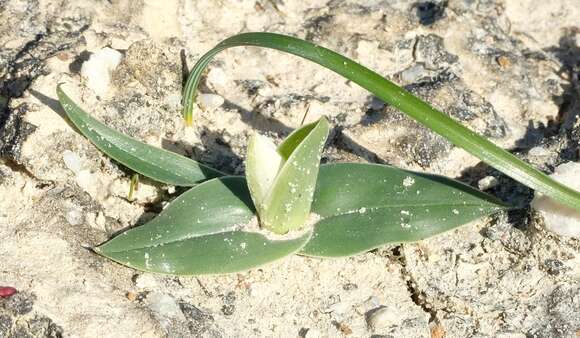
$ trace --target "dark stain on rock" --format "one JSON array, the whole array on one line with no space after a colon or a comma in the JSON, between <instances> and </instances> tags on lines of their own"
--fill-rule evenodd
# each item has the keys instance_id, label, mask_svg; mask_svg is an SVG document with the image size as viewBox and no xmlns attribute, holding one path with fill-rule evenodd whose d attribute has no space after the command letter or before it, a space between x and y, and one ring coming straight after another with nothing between
<instances>
[{"instance_id":1,"label":"dark stain on rock","mask_svg":"<svg viewBox=\"0 0 580 338\"><path fill-rule=\"evenodd\" d=\"M425 26L429 26L433 24L439 20L445 17L445 10L447 6L447 1L436 2L434 1L417 2L413 7L415 9L417 18L419 19L420 24Z\"/></svg>"},{"instance_id":2,"label":"dark stain on rock","mask_svg":"<svg viewBox=\"0 0 580 338\"><path fill-rule=\"evenodd\" d=\"M210 314L201 310L195 306L189 303L184 302L180 302L179 306L187 321L187 325L191 334L197 337L197 336L208 335L212 337L222 337L218 330L215 326L214 321L214 317Z\"/></svg>"},{"instance_id":3,"label":"dark stain on rock","mask_svg":"<svg viewBox=\"0 0 580 338\"><path fill-rule=\"evenodd\" d=\"M26 292L20 292L9 298L0 299L0 337L37 337L58 338L63 337L63 329L55 323L52 319L34 312L34 304L37 298L34 294Z\"/></svg>"},{"instance_id":4,"label":"dark stain on rock","mask_svg":"<svg viewBox=\"0 0 580 338\"><path fill-rule=\"evenodd\" d=\"M18 163L18 159L20 155L22 145L25 140L36 128L35 126L23 120L24 113L27 109L27 106L23 104L19 106L11 111L7 109L0 111L0 157L11 159Z\"/></svg>"}]
</instances>

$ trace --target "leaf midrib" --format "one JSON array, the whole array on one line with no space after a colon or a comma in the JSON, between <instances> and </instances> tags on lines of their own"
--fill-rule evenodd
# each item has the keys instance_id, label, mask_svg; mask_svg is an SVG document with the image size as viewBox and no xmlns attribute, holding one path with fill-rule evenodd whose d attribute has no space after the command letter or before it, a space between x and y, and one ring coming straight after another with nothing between
<instances>
[{"instance_id":1,"label":"leaf midrib","mask_svg":"<svg viewBox=\"0 0 580 338\"><path fill-rule=\"evenodd\" d=\"M204 237L208 236L212 236L219 235L227 233L234 233L239 232L252 233L257 235L263 237L266 241L274 243L281 240L275 240L270 239L266 236L257 232L239 230L235 230L235 228L222 231L212 233L208 233L197 236L189 236L161 244L146 246L124 250L114 251L97 251L103 254L114 253L126 253L134 251L143 250L153 248L155 248L159 246L172 245L177 243ZM288 242L301 240L306 236L311 236L313 231L311 231L298 237L286 240L282 240Z\"/></svg>"},{"instance_id":2,"label":"leaf midrib","mask_svg":"<svg viewBox=\"0 0 580 338\"><path fill-rule=\"evenodd\" d=\"M488 207L496 205L494 204L477 204L479 203L455 204L448 203L440 204L430 204L425 203L421 204L400 204L384 206L375 206L371 207L367 206L362 206L357 209L352 210L345 212L326 216L321 220L326 220L326 219L359 213L361 208L366 208L365 212L373 212L384 209L393 208L405 208L428 207ZM498 208L496 211L506 208L501 206L496 206Z\"/></svg>"}]
</instances>

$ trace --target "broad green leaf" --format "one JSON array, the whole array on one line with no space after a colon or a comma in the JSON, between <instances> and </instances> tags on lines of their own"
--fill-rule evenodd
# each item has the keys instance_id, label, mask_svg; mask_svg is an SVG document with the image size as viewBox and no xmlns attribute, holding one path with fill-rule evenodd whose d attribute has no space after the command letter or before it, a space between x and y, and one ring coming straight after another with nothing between
<instances>
[{"instance_id":1,"label":"broad green leaf","mask_svg":"<svg viewBox=\"0 0 580 338\"><path fill-rule=\"evenodd\" d=\"M260 135L256 132L251 137L248 143L246 166L246 177L251 195L259 214L264 213L264 200L268 193L278 173L280 168L284 161L282 157L278 154L275 144L267 137Z\"/></svg>"},{"instance_id":2,"label":"broad green leaf","mask_svg":"<svg viewBox=\"0 0 580 338\"><path fill-rule=\"evenodd\" d=\"M284 234L291 230L300 228L304 226L309 216L319 168L321 155L329 130L329 124L326 118L321 118L314 127L308 126L302 127L311 130L308 134L302 137L300 143L294 146L293 150L279 171L261 206L258 210L260 221L263 227L279 234ZM293 135L301 134L300 130L290 135L292 140Z\"/></svg>"},{"instance_id":3,"label":"broad green leaf","mask_svg":"<svg viewBox=\"0 0 580 338\"><path fill-rule=\"evenodd\" d=\"M315 225L313 235L308 244L302 249L301 254L312 256L330 257L349 256L376 248L388 243L396 243L417 241L455 228L463 224L506 208L506 206L494 198L459 182L440 176L411 172L384 165L345 163L321 166L312 212L321 216L322 220Z\"/></svg>"},{"instance_id":4,"label":"broad green leaf","mask_svg":"<svg viewBox=\"0 0 580 338\"><path fill-rule=\"evenodd\" d=\"M193 186L201 181L216 177L223 176L221 172L180 155L163 149L157 148L136 140L104 125L86 113L67 96L59 85L56 90L59 100L68 117L85 137L89 139L93 144L105 154L138 173L160 182L178 186Z\"/></svg>"},{"instance_id":5,"label":"broad green leaf","mask_svg":"<svg viewBox=\"0 0 580 338\"><path fill-rule=\"evenodd\" d=\"M285 240L274 240L254 231L249 231L246 226L254 216L254 210L244 178L229 176L210 180L192 188L172 202L161 214L147 224L129 230L119 235L94 250L100 254L124 265L143 271L181 275L220 274L242 271L274 261L298 251L307 241L312 233L306 233L297 238Z\"/></svg>"},{"instance_id":6,"label":"broad green leaf","mask_svg":"<svg viewBox=\"0 0 580 338\"><path fill-rule=\"evenodd\" d=\"M552 179L545 174L521 160L512 154L498 147L488 140L467 128L444 113L432 107L427 103L373 71L352 60L324 47L294 37L265 32L248 32L229 37L218 44L199 59L192 69L183 91L183 113L186 123L191 124L197 86L205 69L216 54L226 49L239 46L254 46L275 49L307 59L331 70L366 89L387 103L399 109L412 118L503 173L559 202L580 211L580 193Z\"/></svg>"}]
</instances>

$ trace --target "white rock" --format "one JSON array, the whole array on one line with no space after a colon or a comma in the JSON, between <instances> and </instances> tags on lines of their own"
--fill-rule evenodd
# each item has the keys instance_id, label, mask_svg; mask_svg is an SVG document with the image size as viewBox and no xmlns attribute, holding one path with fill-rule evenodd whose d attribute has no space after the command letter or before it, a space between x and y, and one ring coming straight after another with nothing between
<instances>
[{"instance_id":1,"label":"white rock","mask_svg":"<svg viewBox=\"0 0 580 338\"><path fill-rule=\"evenodd\" d=\"M224 102L224 98L219 95L211 94L200 94L198 97L198 101L201 107L204 111L211 111L217 108L223 104Z\"/></svg>"},{"instance_id":2,"label":"white rock","mask_svg":"<svg viewBox=\"0 0 580 338\"><path fill-rule=\"evenodd\" d=\"M325 313L332 313L340 315L347 313L350 310L351 306L350 304L342 302L341 302L330 305L327 308L322 311Z\"/></svg>"},{"instance_id":3,"label":"white rock","mask_svg":"<svg viewBox=\"0 0 580 338\"><path fill-rule=\"evenodd\" d=\"M135 279L135 286L140 289L149 290L153 290L159 287L158 286L156 279L152 275L148 274L141 274L143 275L138 275Z\"/></svg>"},{"instance_id":4,"label":"white rock","mask_svg":"<svg viewBox=\"0 0 580 338\"><path fill-rule=\"evenodd\" d=\"M208 73L207 78L210 83L215 86L225 86L227 82L227 76L224 71L223 69L216 67L211 69Z\"/></svg>"},{"instance_id":5,"label":"white rock","mask_svg":"<svg viewBox=\"0 0 580 338\"><path fill-rule=\"evenodd\" d=\"M400 317L398 312L393 310L386 307L382 307L372 312L367 319L367 322L370 328L374 330L377 330L390 327L390 326L397 325L400 321Z\"/></svg>"},{"instance_id":6,"label":"white rock","mask_svg":"<svg viewBox=\"0 0 580 338\"><path fill-rule=\"evenodd\" d=\"M69 224L74 226L82 224L83 220L83 214L81 210L77 209L73 209L68 212L65 216L66 219Z\"/></svg>"},{"instance_id":7,"label":"white rock","mask_svg":"<svg viewBox=\"0 0 580 338\"><path fill-rule=\"evenodd\" d=\"M480 190L486 190L494 187L497 186L498 182L497 178L493 176L486 176L478 181L478 186Z\"/></svg>"},{"instance_id":8,"label":"white rock","mask_svg":"<svg viewBox=\"0 0 580 338\"><path fill-rule=\"evenodd\" d=\"M496 338L526 338L526 335L525 335L521 333L501 333L497 335Z\"/></svg>"},{"instance_id":9,"label":"white rock","mask_svg":"<svg viewBox=\"0 0 580 338\"><path fill-rule=\"evenodd\" d=\"M531 205L535 209L543 216L545 223L545 227L549 230L563 236L580 237L580 211L571 208L563 205L540 193L536 192ZM551 177L557 181L573 189L580 190L580 163L572 162L567 162L557 167Z\"/></svg>"},{"instance_id":10,"label":"white rock","mask_svg":"<svg viewBox=\"0 0 580 338\"><path fill-rule=\"evenodd\" d=\"M381 303L378 297L374 296L371 296L364 304L367 311L371 309L373 309L379 307Z\"/></svg>"},{"instance_id":11,"label":"white rock","mask_svg":"<svg viewBox=\"0 0 580 338\"><path fill-rule=\"evenodd\" d=\"M87 169L83 169L85 170L80 170L77 174L76 181L77 185L86 191L90 191L97 181L92 173Z\"/></svg>"},{"instance_id":12,"label":"white rock","mask_svg":"<svg viewBox=\"0 0 580 338\"><path fill-rule=\"evenodd\" d=\"M160 323L164 328L168 328L171 324L171 320L185 321L185 317L175 299L169 295L155 292L151 294L148 298L149 306L153 313Z\"/></svg>"},{"instance_id":13,"label":"white rock","mask_svg":"<svg viewBox=\"0 0 580 338\"><path fill-rule=\"evenodd\" d=\"M100 229L105 230L106 222L106 218L103 212L99 211L95 219L95 223Z\"/></svg>"},{"instance_id":14,"label":"white rock","mask_svg":"<svg viewBox=\"0 0 580 338\"><path fill-rule=\"evenodd\" d=\"M320 331L318 329L314 328L311 328L307 330L303 338L318 338L322 337L322 335Z\"/></svg>"},{"instance_id":15,"label":"white rock","mask_svg":"<svg viewBox=\"0 0 580 338\"><path fill-rule=\"evenodd\" d=\"M181 95L178 93L174 93L167 95L164 99L165 103L171 107L175 108L176 110L181 104Z\"/></svg>"},{"instance_id":16,"label":"white rock","mask_svg":"<svg viewBox=\"0 0 580 338\"><path fill-rule=\"evenodd\" d=\"M546 148L538 146L533 148L528 151L528 155L538 157L545 157L550 156L550 153Z\"/></svg>"},{"instance_id":17,"label":"white rock","mask_svg":"<svg viewBox=\"0 0 580 338\"><path fill-rule=\"evenodd\" d=\"M97 95L102 96L106 94L108 90L112 71L118 66L122 58L122 54L116 50L106 47L96 52L90 56L89 60L83 63L81 69L81 75L87 80L87 84Z\"/></svg>"},{"instance_id":18,"label":"white rock","mask_svg":"<svg viewBox=\"0 0 580 338\"><path fill-rule=\"evenodd\" d=\"M65 166L76 174L78 174L82 169L82 165L80 156L74 152L73 152L69 150L65 150L62 155Z\"/></svg>"}]
</instances>

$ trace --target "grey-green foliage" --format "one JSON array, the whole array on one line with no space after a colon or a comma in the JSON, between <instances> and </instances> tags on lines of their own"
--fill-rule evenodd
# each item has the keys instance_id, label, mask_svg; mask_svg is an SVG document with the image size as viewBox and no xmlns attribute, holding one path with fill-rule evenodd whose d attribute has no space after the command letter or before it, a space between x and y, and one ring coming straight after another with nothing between
<instances>
[{"instance_id":1,"label":"grey-green foliage","mask_svg":"<svg viewBox=\"0 0 580 338\"><path fill-rule=\"evenodd\" d=\"M267 229L280 234L303 227L309 217L323 147L329 132L329 124L325 117L317 122L307 125L295 131L276 149L270 140L262 136L255 134L249 142L246 164L246 172L250 191L258 212L261 225Z\"/></svg>"},{"instance_id":2,"label":"grey-green foliage","mask_svg":"<svg viewBox=\"0 0 580 338\"><path fill-rule=\"evenodd\" d=\"M58 85L57 93L67 116L92 143L111 158L145 176L162 183L193 187L176 199L154 219L144 225L130 229L95 248L96 252L117 262L139 270L171 274L215 274L237 272L278 260L293 253L322 257L334 257L354 255L386 244L420 240L454 228L507 207L492 197L449 178L411 172L383 165L346 163L320 165L321 153L331 126L325 118L300 128L291 134L277 147L264 136L254 135L250 141L247 159L247 177L225 176L219 171L176 154L148 145L109 128L80 109ZM365 72L365 68L349 60L342 66L331 63L345 58L310 44L308 52L319 53L317 61L332 57L327 66L349 69L358 72L357 79L373 89L383 81ZM229 46L258 43L263 34L239 36L208 54L210 58L217 51ZM458 134L463 131L439 116L439 127ZM186 109L192 103L191 83L199 80L190 78L186 91ZM209 57L204 56L191 74L198 77ZM485 143L471 143L472 150L484 145L476 151L486 152ZM398 92L398 87L386 87L384 95L394 90L402 98L406 92ZM288 41L296 48L296 39L277 38L275 42ZM413 112L425 118L425 105ZM478 138L472 136L456 139L470 142ZM402 109L414 102L411 98L407 103L399 105ZM516 171L525 173L520 164ZM513 163L506 156L503 163ZM495 150L492 157L500 153Z\"/></svg>"}]
</instances>

